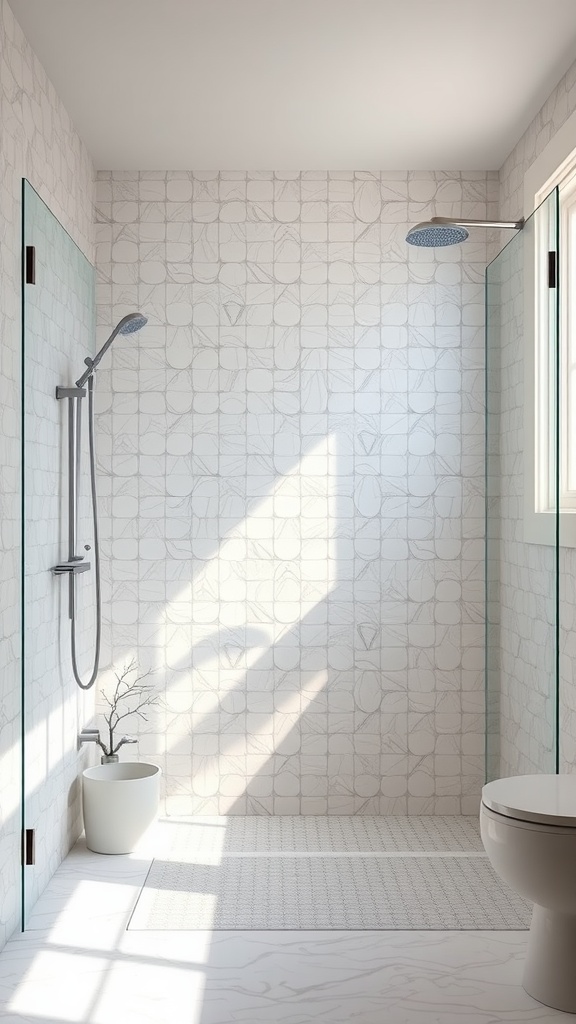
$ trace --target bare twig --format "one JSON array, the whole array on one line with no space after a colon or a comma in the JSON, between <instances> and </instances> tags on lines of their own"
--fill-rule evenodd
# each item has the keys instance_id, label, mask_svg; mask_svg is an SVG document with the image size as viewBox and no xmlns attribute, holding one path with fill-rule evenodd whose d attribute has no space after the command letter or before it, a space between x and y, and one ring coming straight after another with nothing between
<instances>
[{"instance_id":1,"label":"bare twig","mask_svg":"<svg viewBox=\"0 0 576 1024\"><path fill-rule=\"evenodd\" d=\"M130 674L138 671L137 661L133 658L119 673L115 673L116 685L114 691L110 697L104 690L100 691L110 711L103 716L108 728L108 748L100 741L100 745L107 756L115 754L120 747L120 743L114 746L114 734L120 722L131 715L135 715L143 720L149 721L145 710L159 703L160 699L151 684L143 682L154 673L151 669L139 675L131 682L127 678ZM119 713L124 701L135 701L134 705Z\"/></svg>"}]
</instances>

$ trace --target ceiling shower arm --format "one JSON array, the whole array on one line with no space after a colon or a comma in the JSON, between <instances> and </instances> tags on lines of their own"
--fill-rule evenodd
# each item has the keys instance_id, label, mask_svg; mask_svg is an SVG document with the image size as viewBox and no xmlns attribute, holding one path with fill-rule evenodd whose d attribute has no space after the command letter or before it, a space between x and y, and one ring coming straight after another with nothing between
<instances>
[{"instance_id":1,"label":"ceiling shower arm","mask_svg":"<svg viewBox=\"0 0 576 1024\"><path fill-rule=\"evenodd\" d=\"M477 227L502 229L519 230L523 227L525 222L523 217L517 221L505 221L477 219L467 219L455 217L447 217L435 216L430 219L431 224L459 225L465 227Z\"/></svg>"}]
</instances>

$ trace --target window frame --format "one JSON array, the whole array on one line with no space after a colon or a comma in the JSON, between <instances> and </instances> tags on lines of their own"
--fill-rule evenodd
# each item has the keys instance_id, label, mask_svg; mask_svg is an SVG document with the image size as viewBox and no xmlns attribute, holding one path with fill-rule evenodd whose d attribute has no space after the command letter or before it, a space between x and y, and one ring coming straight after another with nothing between
<instances>
[{"instance_id":1,"label":"window frame","mask_svg":"<svg viewBox=\"0 0 576 1024\"><path fill-rule=\"evenodd\" d=\"M559 253L560 265L560 404L561 441L560 448L560 512L576 513L576 381L573 376L576 364L576 160L575 166L560 187L559 197L560 220Z\"/></svg>"}]
</instances>

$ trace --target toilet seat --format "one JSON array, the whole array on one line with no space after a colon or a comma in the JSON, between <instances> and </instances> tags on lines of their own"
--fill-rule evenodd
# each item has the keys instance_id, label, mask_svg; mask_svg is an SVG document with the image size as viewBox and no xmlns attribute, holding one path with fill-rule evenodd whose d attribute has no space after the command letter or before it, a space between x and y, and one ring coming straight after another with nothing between
<instances>
[{"instance_id":1,"label":"toilet seat","mask_svg":"<svg viewBox=\"0 0 576 1024\"><path fill-rule=\"evenodd\" d=\"M576 828L576 775L528 775L499 779L485 785L482 790L482 803L486 808L503 816L521 821Z\"/></svg>"}]
</instances>

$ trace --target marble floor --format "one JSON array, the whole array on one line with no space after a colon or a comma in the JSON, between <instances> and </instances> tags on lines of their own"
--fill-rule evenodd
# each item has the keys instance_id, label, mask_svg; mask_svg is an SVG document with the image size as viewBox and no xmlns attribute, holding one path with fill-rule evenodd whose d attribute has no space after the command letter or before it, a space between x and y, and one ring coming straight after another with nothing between
<instances>
[{"instance_id":1,"label":"marble floor","mask_svg":"<svg viewBox=\"0 0 576 1024\"><path fill-rule=\"evenodd\" d=\"M111 858L90 853L81 839L66 859L31 914L28 931L13 938L0 955L0 1020L17 1024L277 1024L490 1024L530 1022L544 1024L576 1020L575 1016L548 1009L531 999L520 986L527 932L465 931L322 932L128 931L126 925L153 858L166 846L166 826L160 821L133 855Z\"/></svg>"}]
</instances>

